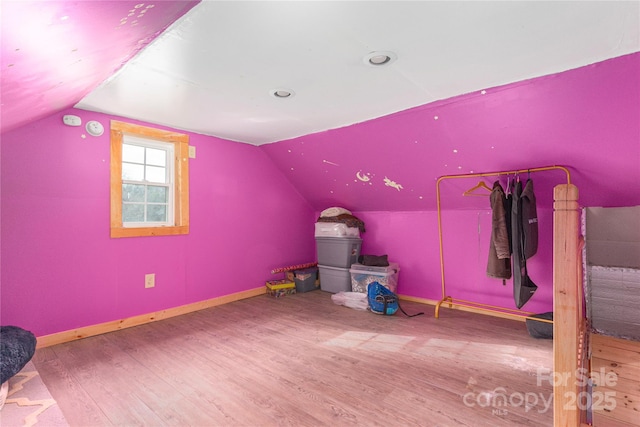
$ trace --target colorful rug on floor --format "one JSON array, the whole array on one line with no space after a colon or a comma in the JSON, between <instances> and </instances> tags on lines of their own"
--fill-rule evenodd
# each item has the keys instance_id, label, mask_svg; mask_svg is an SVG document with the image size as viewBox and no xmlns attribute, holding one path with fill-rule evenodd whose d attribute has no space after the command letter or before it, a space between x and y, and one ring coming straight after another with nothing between
<instances>
[{"instance_id":1,"label":"colorful rug on floor","mask_svg":"<svg viewBox=\"0 0 640 427\"><path fill-rule=\"evenodd\" d=\"M37 426L55 427L68 425L60 409L41 379L34 365L30 361L21 371L9 380L9 389L5 403L0 413L0 425L4 427Z\"/></svg>"}]
</instances>

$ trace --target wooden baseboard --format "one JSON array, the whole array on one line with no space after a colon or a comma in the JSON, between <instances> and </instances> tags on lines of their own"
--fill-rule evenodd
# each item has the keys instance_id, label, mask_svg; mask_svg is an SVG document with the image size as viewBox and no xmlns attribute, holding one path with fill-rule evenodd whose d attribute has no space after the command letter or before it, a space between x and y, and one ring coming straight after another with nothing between
<instances>
[{"instance_id":1,"label":"wooden baseboard","mask_svg":"<svg viewBox=\"0 0 640 427\"><path fill-rule=\"evenodd\" d=\"M442 304L441 308L451 309L470 312L480 314L520 321L523 322L527 320L525 316L485 309L478 307L479 308L464 305L456 304L454 300L450 308L448 302ZM437 305L441 301L403 295L398 295L401 301L402 300L410 301L433 306Z\"/></svg>"},{"instance_id":2,"label":"wooden baseboard","mask_svg":"<svg viewBox=\"0 0 640 427\"><path fill-rule=\"evenodd\" d=\"M84 327L52 334L37 337L37 348L42 348L110 332L157 321L224 304L264 294L265 290L264 286L256 288L181 306L171 308L159 311Z\"/></svg>"},{"instance_id":3,"label":"wooden baseboard","mask_svg":"<svg viewBox=\"0 0 640 427\"><path fill-rule=\"evenodd\" d=\"M414 302L427 305L432 305L434 306L440 301L423 298L405 295L401 295L399 294L398 296L400 300L402 300Z\"/></svg>"},{"instance_id":4,"label":"wooden baseboard","mask_svg":"<svg viewBox=\"0 0 640 427\"><path fill-rule=\"evenodd\" d=\"M260 287L252 289L181 306L159 311L75 329L37 337L37 348L42 348L106 333L157 321L224 304L264 294L265 288ZM514 320L525 321L523 317L477 309L470 307L460 306L455 304L450 308L474 313L508 318ZM440 301L423 298L403 295L399 295L399 299L434 306Z\"/></svg>"}]
</instances>

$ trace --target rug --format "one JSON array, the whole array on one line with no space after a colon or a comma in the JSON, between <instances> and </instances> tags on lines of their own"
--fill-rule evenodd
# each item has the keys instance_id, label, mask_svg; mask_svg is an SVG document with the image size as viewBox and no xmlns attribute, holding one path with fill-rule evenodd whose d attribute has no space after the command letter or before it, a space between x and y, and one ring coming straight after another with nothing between
<instances>
[{"instance_id":1,"label":"rug","mask_svg":"<svg viewBox=\"0 0 640 427\"><path fill-rule=\"evenodd\" d=\"M68 425L60 409L41 379L34 365L30 361L21 371L9 380L9 389L5 403L0 413L0 425L4 427L37 426L55 427Z\"/></svg>"}]
</instances>

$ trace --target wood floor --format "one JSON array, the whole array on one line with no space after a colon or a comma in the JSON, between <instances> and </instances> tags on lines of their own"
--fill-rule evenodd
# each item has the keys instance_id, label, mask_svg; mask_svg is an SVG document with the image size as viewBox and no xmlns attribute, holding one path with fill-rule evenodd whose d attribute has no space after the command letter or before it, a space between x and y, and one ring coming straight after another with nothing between
<instances>
[{"instance_id":1,"label":"wood floor","mask_svg":"<svg viewBox=\"0 0 640 427\"><path fill-rule=\"evenodd\" d=\"M441 310L440 319L433 318L433 307L404 301L403 306L407 312L426 311L425 317L381 316L333 304L329 293L316 291L274 299L264 295L141 326L37 350L33 361L71 426L263 426L280 425L303 426L549 426L553 424L552 385L543 377L552 370L552 341L531 339L524 323L449 309Z\"/></svg>"}]
</instances>

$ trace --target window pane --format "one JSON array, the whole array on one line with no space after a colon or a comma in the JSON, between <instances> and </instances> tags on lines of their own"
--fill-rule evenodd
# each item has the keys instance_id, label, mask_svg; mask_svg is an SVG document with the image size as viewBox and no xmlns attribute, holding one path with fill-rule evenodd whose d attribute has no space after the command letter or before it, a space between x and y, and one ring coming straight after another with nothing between
<instances>
[{"instance_id":1,"label":"window pane","mask_svg":"<svg viewBox=\"0 0 640 427\"><path fill-rule=\"evenodd\" d=\"M166 211L167 205L147 205L147 221L156 222L163 222L167 220Z\"/></svg>"},{"instance_id":2,"label":"window pane","mask_svg":"<svg viewBox=\"0 0 640 427\"><path fill-rule=\"evenodd\" d=\"M135 164L127 163L123 162L122 167L122 180L139 181L144 181L144 166Z\"/></svg>"},{"instance_id":3,"label":"window pane","mask_svg":"<svg viewBox=\"0 0 640 427\"><path fill-rule=\"evenodd\" d=\"M147 202L152 203L167 203L168 189L162 186L147 186Z\"/></svg>"},{"instance_id":4,"label":"window pane","mask_svg":"<svg viewBox=\"0 0 640 427\"><path fill-rule=\"evenodd\" d=\"M140 163L144 163L144 147L140 146L127 144L123 144L122 149L122 160L125 162Z\"/></svg>"},{"instance_id":5,"label":"window pane","mask_svg":"<svg viewBox=\"0 0 640 427\"><path fill-rule=\"evenodd\" d=\"M166 168L162 167L146 166L146 180L149 182L166 183Z\"/></svg>"},{"instance_id":6,"label":"window pane","mask_svg":"<svg viewBox=\"0 0 640 427\"><path fill-rule=\"evenodd\" d=\"M166 151L164 150L150 148L146 148L146 163L150 165L161 166L166 166Z\"/></svg>"},{"instance_id":7,"label":"window pane","mask_svg":"<svg viewBox=\"0 0 640 427\"><path fill-rule=\"evenodd\" d=\"M144 185L128 184L122 184L122 198L123 202L144 202L145 187Z\"/></svg>"},{"instance_id":8,"label":"window pane","mask_svg":"<svg viewBox=\"0 0 640 427\"><path fill-rule=\"evenodd\" d=\"M123 203L122 210L122 218L124 223L129 222L144 222L144 205L140 204Z\"/></svg>"}]
</instances>

